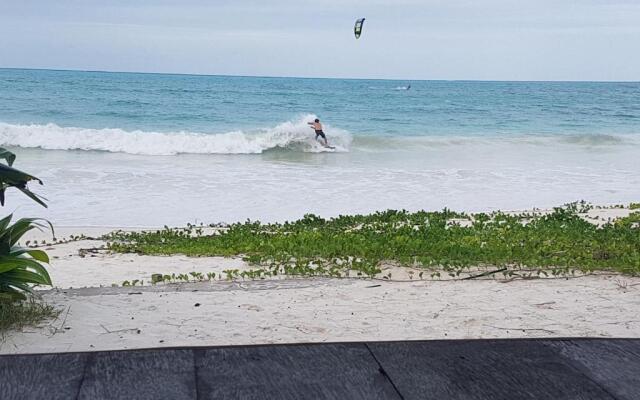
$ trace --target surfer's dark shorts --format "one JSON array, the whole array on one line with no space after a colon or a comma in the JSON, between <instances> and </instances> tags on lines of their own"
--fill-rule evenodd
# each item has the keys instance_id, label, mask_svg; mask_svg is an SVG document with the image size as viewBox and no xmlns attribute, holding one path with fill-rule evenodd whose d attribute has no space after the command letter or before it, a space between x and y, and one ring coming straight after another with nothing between
<instances>
[{"instance_id":1,"label":"surfer's dark shorts","mask_svg":"<svg viewBox=\"0 0 640 400\"><path fill-rule=\"evenodd\" d=\"M315 130L316 135L316 139L317 139L319 135L320 136L325 139L326 139L325 133L321 130Z\"/></svg>"}]
</instances>

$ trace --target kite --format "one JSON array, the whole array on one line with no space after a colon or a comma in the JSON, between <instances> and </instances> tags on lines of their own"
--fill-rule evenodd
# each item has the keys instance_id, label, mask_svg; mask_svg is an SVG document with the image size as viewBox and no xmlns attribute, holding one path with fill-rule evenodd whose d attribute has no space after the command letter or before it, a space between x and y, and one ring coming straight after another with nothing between
<instances>
[{"instance_id":1,"label":"kite","mask_svg":"<svg viewBox=\"0 0 640 400\"><path fill-rule=\"evenodd\" d=\"M366 18L359 18L361 19L357 19L355 23L354 30L355 38L357 39L360 37L365 19Z\"/></svg>"}]
</instances>

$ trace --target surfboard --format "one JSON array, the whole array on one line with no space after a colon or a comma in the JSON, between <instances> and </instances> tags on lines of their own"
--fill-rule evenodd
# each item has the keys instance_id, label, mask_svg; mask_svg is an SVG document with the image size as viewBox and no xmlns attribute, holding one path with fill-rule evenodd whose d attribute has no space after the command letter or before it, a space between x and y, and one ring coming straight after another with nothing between
<instances>
[{"instance_id":1,"label":"surfboard","mask_svg":"<svg viewBox=\"0 0 640 400\"><path fill-rule=\"evenodd\" d=\"M319 140L316 139L317 142L322 146L328 149L330 149L335 150L337 148L333 146L326 145Z\"/></svg>"}]
</instances>

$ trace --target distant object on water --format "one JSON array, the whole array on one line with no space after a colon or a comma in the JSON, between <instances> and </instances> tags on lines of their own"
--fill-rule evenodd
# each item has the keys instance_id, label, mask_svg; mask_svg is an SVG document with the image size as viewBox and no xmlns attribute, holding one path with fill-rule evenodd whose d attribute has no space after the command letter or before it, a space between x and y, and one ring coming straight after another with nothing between
<instances>
[{"instance_id":1,"label":"distant object on water","mask_svg":"<svg viewBox=\"0 0 640 400\"><path fill-rule=\"evenodd\" d=\"M359 18L361 19L357 19L355 23L354 30L355 38L358 39L361 35L362 30L365 19L366 18Z\"/></svg>"}]
</instances>

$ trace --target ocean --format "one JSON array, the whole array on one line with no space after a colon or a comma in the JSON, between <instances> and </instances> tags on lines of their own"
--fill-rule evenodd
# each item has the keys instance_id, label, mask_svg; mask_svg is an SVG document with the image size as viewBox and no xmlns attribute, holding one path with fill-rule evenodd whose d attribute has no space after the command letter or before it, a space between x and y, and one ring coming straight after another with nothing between
<instances>
[{"instance_id":1,"label":"ocean","mask_svg":"<svg viewBox=\"0 0 640 400\"><path fill-rule=\"evenodd\" d=\"M15 166L42 178L44 186L31 185L32 189L48 199L49 209L40 207L15 190L8 193L5 212L49 218L54 224L72 226L146 227L253 220L282 221L313 213L326 217L388 209L429 210L447 208L470 211L512 210L554 206L582 199L602 205L640 201L640 83L424 81L275 78L0 69L0 144L18 154ZM306 122L320 117L333 150L320 146Z\"/></svg>"}]
</instances>

